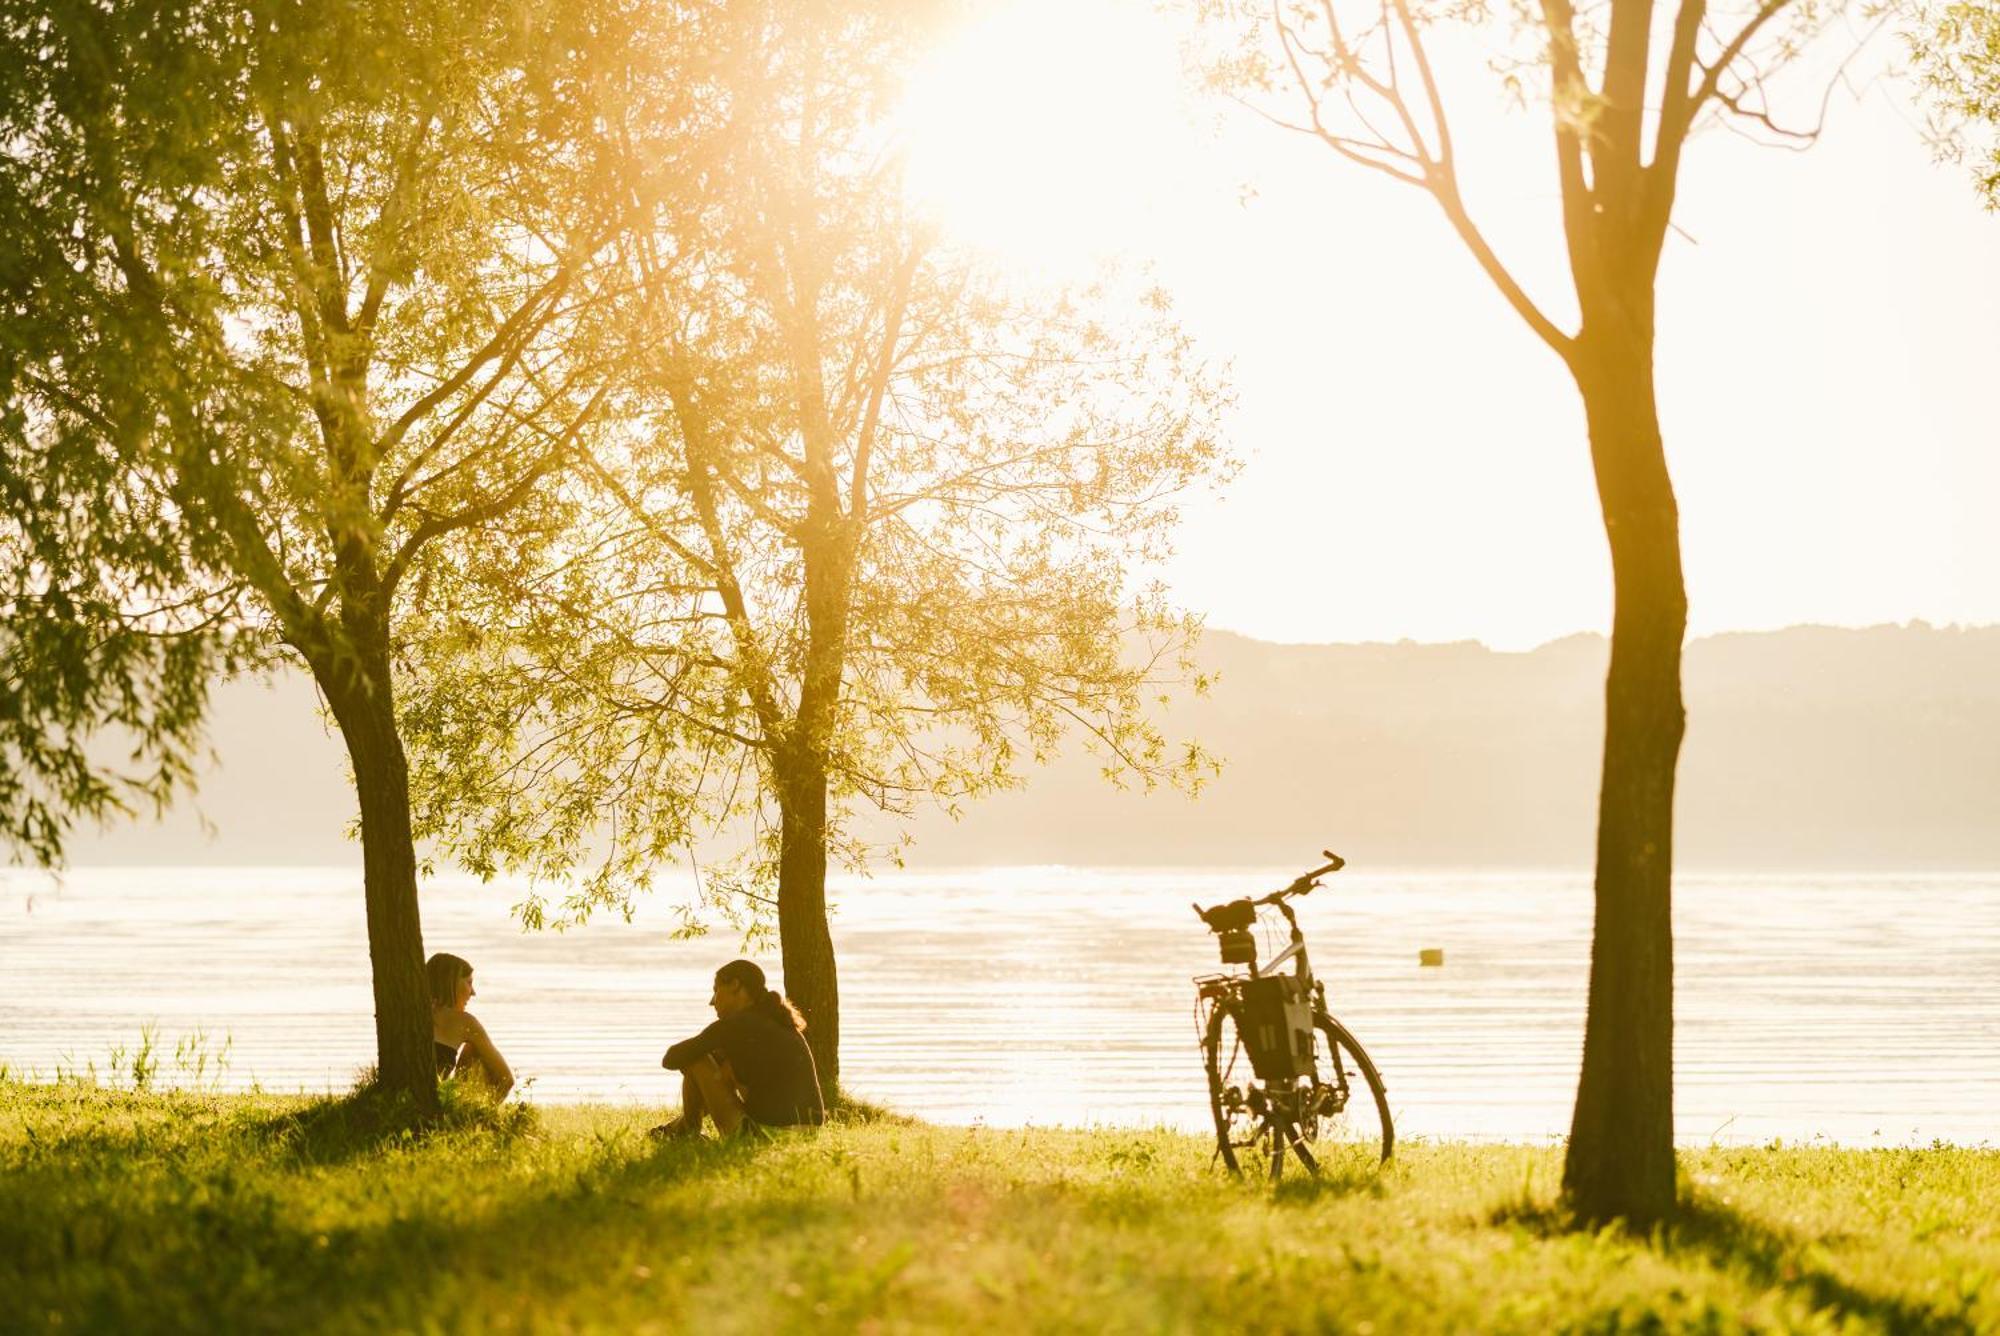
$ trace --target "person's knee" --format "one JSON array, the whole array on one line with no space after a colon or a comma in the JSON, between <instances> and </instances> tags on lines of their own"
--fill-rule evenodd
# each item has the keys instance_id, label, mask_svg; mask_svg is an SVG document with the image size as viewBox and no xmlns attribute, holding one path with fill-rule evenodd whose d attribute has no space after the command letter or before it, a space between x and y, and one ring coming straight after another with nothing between
<instances>
[{"instance_id":1,"label":"person's knee","mask_svg":"<svg viewBox=\"0 0 2000 1336\"><path fill-rule=\"evenodd\" d=\"M726 1134L735 1131L742 1121L743 1106L727 1065L706 1056L688 1069L698 1087L706 1112L720 1131Z\"/></svg>"},{"instance_id":2,"label":"person's knee","mask_svg":"<svg viewBox=\"0 0 2000 1336\"><path fill-rule=\"evenodd\" d=\"M704 1057L688 1068L688 1075L701 1091L706 1100L735 1102L735 1089L733 1083L728 1079L726 1067L711 1057Z\"/></svg>"}]
</instances>

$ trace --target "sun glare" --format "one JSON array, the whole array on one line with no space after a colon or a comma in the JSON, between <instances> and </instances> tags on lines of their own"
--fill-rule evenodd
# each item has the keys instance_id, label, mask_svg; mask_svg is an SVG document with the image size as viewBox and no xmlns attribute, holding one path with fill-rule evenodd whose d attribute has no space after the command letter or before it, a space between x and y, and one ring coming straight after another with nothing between
<instances>
[{"instance_id":1,"label":"sun glare","mask_svg":"<svg viewBox=\"0 0 2000 1336\"><path fill-rule=\"evenodd\" d=\"M1018 0L989 8L945 39L911 81L899 119L908 149L908 183L913 199L950 234L1023 270L1058 276L1137 249L1162 225L1161 211L1180 143L1188 138L1176 46L1166 23L1143 4L1122 0Z\"/></svg>"}]
</instances>

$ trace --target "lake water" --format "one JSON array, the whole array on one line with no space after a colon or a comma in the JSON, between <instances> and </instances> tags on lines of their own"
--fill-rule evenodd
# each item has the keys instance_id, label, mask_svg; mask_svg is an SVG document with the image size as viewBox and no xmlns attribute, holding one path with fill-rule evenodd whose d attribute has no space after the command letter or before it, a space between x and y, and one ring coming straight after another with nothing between
<instances>
[{"instance_id":1,"label":"lake water","mask_svg":"<svg viewBox=\"0 0 2000 1336\"><path fill-rule=\"evenodd\" d=\"M992 868L970 873L896 873L836 886L847 1083L855 1091L915 1115L946 1122L1205 1125L1205 1088L1195 1044L1190 976L1217 969L1213 942L1187 907L1281 885L1288 874ZM1824 1138L1856 1145L2000 1140L2000 876L1702 876L1677 882L1677 1137L1695 1144ZM164 1047L197 1029L231 1044L223 1088L326 1089L345 1085L372 1058L372 1025L358 870L180 869L75 870L58 883L36 873L0 873L0 1063L45 1076L96 1061L152 1023ZM1583 875L1346 874L1333 878L1299 909L1332 1006L1384 1070L1400 1135L1540 1140L1566 1133L1579 1056L1588 964L1590 891ZM539 1102L591 1099L658 1104L678 1095L659 1053L706 1022L708 976L739 947L732 933L675 941L669 892L642 903L632 924L611 917L564 933L523 934L508 918L516 890L442 878L424 890L425 946L470 958L481 994L473 1006ZM1420 948L1443 949L1443 968L1419 967ZM775 971L775 942L756 951Z\"/></svg>"}]
</instances>

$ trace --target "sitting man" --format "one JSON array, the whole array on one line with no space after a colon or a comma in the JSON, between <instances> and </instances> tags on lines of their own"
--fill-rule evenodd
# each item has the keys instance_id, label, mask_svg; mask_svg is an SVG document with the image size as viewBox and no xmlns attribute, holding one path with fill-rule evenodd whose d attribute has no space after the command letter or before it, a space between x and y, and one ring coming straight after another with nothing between
<instances>
[{"instance_id":1,"label":"sitting man","mask_svg":"<svg viewBox=\"0 0 2000 1336\"><path fill-rule=\"evenodd\" d=\"M710 1004L719 1018L699 1034L668 1049L661 1065L683 1073L682 1114L677 1120L654 1129L655 1136L698 1135L705 1115L724 1136L746 1127L780 1127L823 1123L825 1112L813 1057L804 1037L805 1021L788 998L768 988L763 971L754 962L738 959L717 970Z\"/></svg>"}]
</instances>

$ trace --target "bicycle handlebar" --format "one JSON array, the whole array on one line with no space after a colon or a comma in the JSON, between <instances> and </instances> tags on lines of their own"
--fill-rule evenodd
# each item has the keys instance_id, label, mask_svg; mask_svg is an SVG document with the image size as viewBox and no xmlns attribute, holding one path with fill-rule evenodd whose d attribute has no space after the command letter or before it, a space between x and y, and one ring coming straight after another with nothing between
<instances>
[{"instance_id":1,"label":"bicycle handlebar","mask_svg":"<svg viewBox=\"0 0 2000 1336\"><path fill-rule=\"evenodd\" d=\"M1301 875L1285 888L1262 898L1259 903L1277 903L1285 897L1306 894L1317 886L1319 877L1338 871L1344 867L1344 859L1329 850L1323 850L1323 855L1330 860L1327 864Z\"/></svg>"},{"instance_id":2,"label":"bicycle handlebar","mask_svg":"<svg viewBox=\"0 0 2000 1336\"><path fill-rule=\"evenodd\" d=\"M1330 860L1327 864L1302 874L1285 887L1260 897L1244 899L1204 910L1197 903L1193 907L1198 916L1215 931L1223 930L1211 914L1229 909L1232 904L1250 907L1254 915L1254 906L1275 906L1291 918L1291 911L1284 902L1291 897L1307 894L1319 884L1317 878L1342 869L1345 860L1330 850L1322 850L1323 856Z\"/></svg>"}]
</instances>

